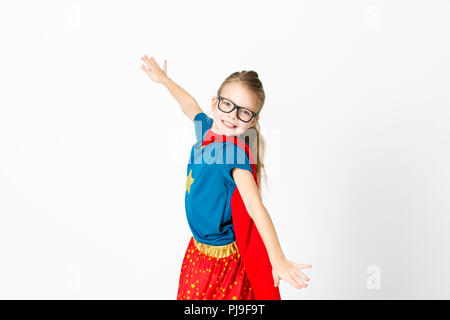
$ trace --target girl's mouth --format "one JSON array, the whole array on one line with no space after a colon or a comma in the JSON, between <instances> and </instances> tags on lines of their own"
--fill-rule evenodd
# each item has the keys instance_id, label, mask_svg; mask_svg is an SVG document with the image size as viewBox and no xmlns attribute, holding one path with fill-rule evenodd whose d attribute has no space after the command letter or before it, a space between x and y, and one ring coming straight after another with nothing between
<instances>
[{"instance_id":1,"label":"girl's mouth","mask_svg":"<svg viewBox=\"0 0 450 320\"><path fill-rule=\"evenodd\" d=\"M222 119L222 123L228 128L233 129L237 127L233 125L223 120Z\"/></svg>"}]
</instances>

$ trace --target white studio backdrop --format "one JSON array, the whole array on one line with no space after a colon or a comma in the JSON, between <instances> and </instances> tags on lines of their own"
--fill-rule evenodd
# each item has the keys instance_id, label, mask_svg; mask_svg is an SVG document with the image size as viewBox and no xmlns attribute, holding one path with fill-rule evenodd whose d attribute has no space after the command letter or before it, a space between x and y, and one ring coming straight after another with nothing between
<instances>
[{"instance_id":1,"label":"white studio backdrop","mask_svg":"<svg viewBox=\"0 0 450 320\"><path fill-rule=\"evenodd\" d=\"M259 121L268 146L266 161L269 185L263 200L274 222L284 253L292 261L314 265L305 272L311 279L308 289L297 290L281 281L282 299L450 299L449 215L450 207L450 41L450 1L191 1L1 1L0 5L0 298L11 299L176 299L181 263L191 234L185 217L184 200L187 159L195 137L193 124L182 112L166 88L151 81L140 68L142 55L154 56L161 66L167 58L169 76L196 98L203 110L210 115L210 102L223 80L234 71L257 70L266 91L266 102Z\"/></svg>"}]
</instances>

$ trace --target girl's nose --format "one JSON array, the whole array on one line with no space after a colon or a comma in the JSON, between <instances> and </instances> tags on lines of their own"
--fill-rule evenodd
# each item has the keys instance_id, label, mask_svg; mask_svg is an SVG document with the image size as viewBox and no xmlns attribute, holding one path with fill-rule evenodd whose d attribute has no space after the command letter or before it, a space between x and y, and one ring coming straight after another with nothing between
<instances>
[{"instance_id":1,"label":"girl's nose","mask_svg":"<svg viewBox=\"0 0 450 320\"><path fill-rule=\"evenodd\" d=\"M236 119L237 115L237 109L236 109L231 112L229 114L232 119Z\"/></svg>"}]
</instances>

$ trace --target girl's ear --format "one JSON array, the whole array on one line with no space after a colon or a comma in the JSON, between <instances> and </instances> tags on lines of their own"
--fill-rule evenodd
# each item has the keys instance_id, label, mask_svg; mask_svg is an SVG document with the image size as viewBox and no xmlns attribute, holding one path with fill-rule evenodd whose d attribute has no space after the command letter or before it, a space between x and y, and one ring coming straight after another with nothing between
<instances>
[{"instance_id":1,"label":"girl's ear","mask_svg":"<svg viewBox=\"0 0 450 320\"><path fill-rule=\"evenodd\" d=\"M216 96L212 98L211 104L211 108L212 112L214 112L217 106L217 102L218 100Z\"/></svg>"},{"instance_id":2,"label":"girl's ear","mask_svg":"<svg viewBox=\"0 0 450 320\"><path fill-rule=\"evenodd\" d=\"M252 120L253 125L251 126L255 126L257 122L259 119L259 115L255 117L252 119Z\"/></svg>"}]
</instances>

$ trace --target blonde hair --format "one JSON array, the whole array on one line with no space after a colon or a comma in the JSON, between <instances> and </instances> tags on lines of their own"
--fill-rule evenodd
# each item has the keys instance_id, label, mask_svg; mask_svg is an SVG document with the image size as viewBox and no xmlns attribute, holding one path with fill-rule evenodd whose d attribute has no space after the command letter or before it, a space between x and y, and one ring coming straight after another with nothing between
<instances>
[{"instance_id":1,"label":"blonde hair","mask_svg":"<svg viewBox=\"0 0 450 320\"><path fill-rule=\"evenodd\" d=\"M256 171L259 187L261 188L262 171L264 170L265 182L267 187L267 174L264 165L264 161L266 142L261 133L261 129L258 120L255 125L250 128L240 136L248 145L256 161ZM227 77L218 89L217 94L221 95L223 89L228 83L236 82L246 87L250 91L257 102L259 108L257 113L260 113L263 107L265 100L265 94L262 83L259 78L257 72L253 71L246 71L244 70L239 72L234 72Z\"/></svg>"}]
</instances>

